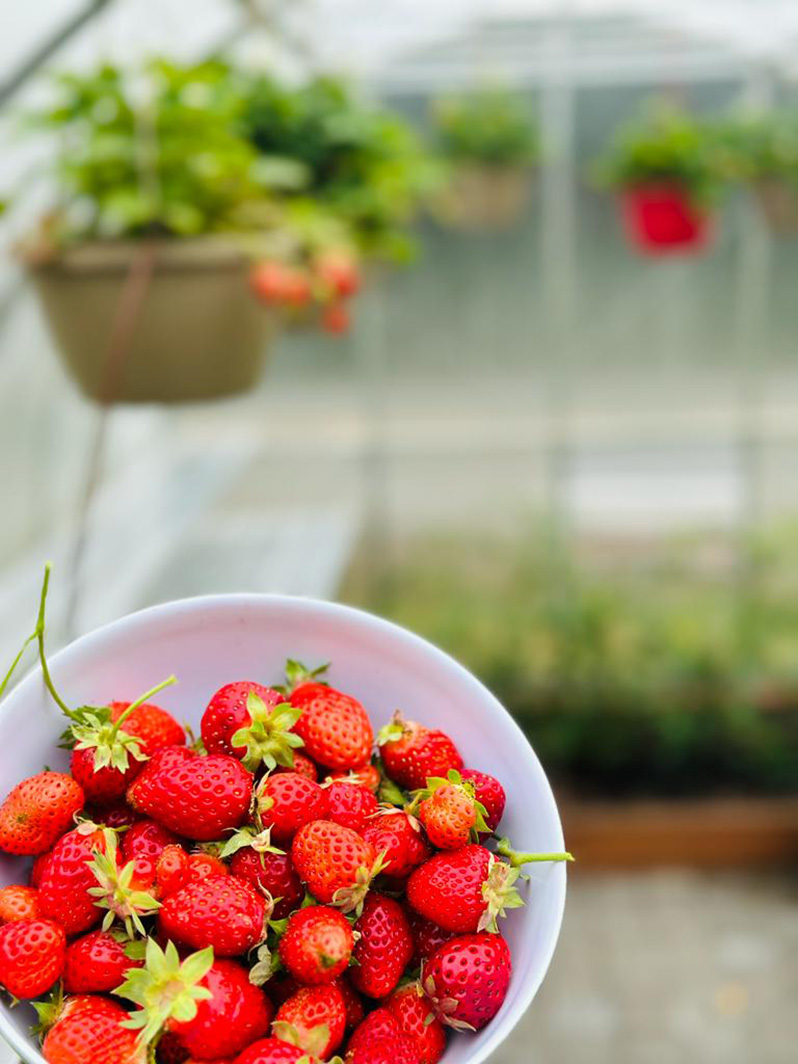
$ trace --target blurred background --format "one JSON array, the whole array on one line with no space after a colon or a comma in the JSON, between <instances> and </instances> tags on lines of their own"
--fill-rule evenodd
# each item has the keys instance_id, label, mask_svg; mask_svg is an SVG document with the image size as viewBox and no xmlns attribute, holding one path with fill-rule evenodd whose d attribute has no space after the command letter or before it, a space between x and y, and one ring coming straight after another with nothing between
<instances>
[{"instance_id":1,"label":"blurred background","mask_svg":"<svg viewBox=\"0 0 798 1064\"><path fill-rule=\"evenodd\" d=\"M561 946L540 996L496 1064L525 1059L572 1064L658 1064L679 1055L698 1064L786 1064L796 1059L798 978L798 382L798 6L785 0L653 3L649 0L42 0L6 11L0 46L0 500L0 634L8 657L30 626L44 558L55 562L50 641L55 645L131 610L176 597L219 591L271 591L340 599L397 619L453 652L494 690L524 728L554 782L576 863Z\"/></svg>"}]
</instances>

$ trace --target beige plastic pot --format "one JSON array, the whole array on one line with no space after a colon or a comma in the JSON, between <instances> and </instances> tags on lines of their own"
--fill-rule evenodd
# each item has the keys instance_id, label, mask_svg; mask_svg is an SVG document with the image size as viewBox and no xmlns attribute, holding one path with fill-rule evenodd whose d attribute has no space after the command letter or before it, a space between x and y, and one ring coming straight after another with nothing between
<instances>
[{"instance_id":1,"label":"beige plastic pot","mask_svg":"<svg viewBox=\"0 0 798 1064\"><path fill-rule=\"evenodd\" d=\"M492 166L472 164L458 166L453 172L448 186L440 195L436 213L441 221L455 228L474 231L510 228L519 220L529 200L532 184L530 171L520 167Z\"/></svg>"},{"instance_id":2,"label":"beige plastic pot","mask_svg":"<svg viewBox=\"0 0 798 1064\"><path fill-rule=\"evenodd\" d=\"M776 234L798 236L798 185L780 178L773 177L759 180L754 186L754 192L771 231Z\"/></svg>"},{"instance_id":3,"label":"beige plastic pot","mask_svg":"<svg viewBox=\"0 0 798 1064\"><path fill-rule=\"evenodd\" d=\"M241 393L255 386L261 374L273 335L273 319L257 302L248 288L249 261L233 242L218 238L166 241L149 246L132 242L93 243L74 248L29 269L49 326L68 372L86 396L95 400L130 403L175 403L214 399ZM141 270L145 256L152 255L151 267L136 293L130 270Z\"/></svg>"}]
</instances>

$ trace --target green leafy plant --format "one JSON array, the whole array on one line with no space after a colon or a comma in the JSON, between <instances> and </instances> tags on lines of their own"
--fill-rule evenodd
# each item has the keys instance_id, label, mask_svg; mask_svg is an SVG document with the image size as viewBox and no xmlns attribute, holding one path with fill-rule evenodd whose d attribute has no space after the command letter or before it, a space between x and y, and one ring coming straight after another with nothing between
<instances>
[{"instance_id":1,"label":"green leafy plant","mask_svg":"<svg viewBox=\"0 0 798 1064\"><path fill-rule=\"evenodd\" d=\"M671 108L659 106L650 108L642 115L620 129L604 155L595 163L593 172L598 185L609 188L626 188L661 183L673 184L683 188L693 203L700 206L711 204L719 195L727 174L727 165L718 124L695 118L685 112Z\"/></svg>"},{"instance_id":2,"label":"green leafy plant","mask_svg":"<svg viewBox=\"0 0 798 1064\"><path fill-rule=\"evenodd\" d=\"M435 132L440 151L452 163L476 163L487 166L506 167L524 167L532 165L539 157L539 136L536 122L525 99L510 92L495 88L487 88L468 95L440 99L433 104L432 113Z\"/></svg>"},{"instance_id":3,"label":"green leafy plant","mask_svg":"<svg viewBox=\"0 0 798 1064\"><path fill-rule=\"evenodd\" d=\"M798 111L785 109L765 113L741 115L731 118L721 126L719 137L726 169L730 177L742 182L748 182L771 178L779 178L798 184Z\"/></svg>"},{"instance_id":4,"label":"green leafy plant","mask_svg":"<svg viewBox=\"0 0 798 1064\"><path fill-rule=\"evenodd\" d=\"M263 159L277 165L287 159L302 166L305 180L295 191L299 197L313 196L349 223L362 250L397 258L405 257L411 248L406 231L416 211L420 196L435 178L435 171L410 125L400 115L366 105L343 81L330 77L318 77L292 90L271 77L258 76L245 80L241 89L246 99L242 128Z\"/></svg>"},{"instance_id":5,"label":"green leafy plant","mask_svg":"<svg viewBox=\"0 0 798 1064\"><path fill-rule=\"evenodd\" d=\"M566 561L542 548L486 541L441 539L415 542L405 558L376 585L360 584L354 570L345 595L428 636L472 668L518 719L549 770L572 790L615 797L629 794L690 795L723 792L798 793L798 766L792 752L798 739L798 679L794 651L798 609L789 576L796 549L763 545L757 558L762 590L757 600L736 602L731 574L725 581L690 564L697 545L674 546L643 570Z\"/></svg>"}]
</instances>

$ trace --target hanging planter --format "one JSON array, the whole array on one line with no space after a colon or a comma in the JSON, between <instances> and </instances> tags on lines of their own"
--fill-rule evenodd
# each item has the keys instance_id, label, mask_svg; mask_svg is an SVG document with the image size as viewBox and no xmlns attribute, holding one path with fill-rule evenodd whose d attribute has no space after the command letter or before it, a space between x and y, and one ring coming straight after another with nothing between
<instances>
[{"instance_id":1,"label":"hanging planter","mask_svg":"<svg viewBox=\"0 0 798 1064\"><path fill-rule=\"evenodd\" d=\"M754 193L770 230L776 235L793 237L798 236L798 184L793 180L777 177L764 177L755 182L753 186Z\"/></svg>"},{"instance_id":2,"label":"hanging planter","mask_svg":"<svg viewBox=\"0 0 798 1064\"><path fill-rule=\"evenodd\" d=\"M248 287L251 263L232 242L210 238L163 241L147 246L139 242L113 242L89 244L65 251L40 264L30 266L30 272L46 318L66 370L87 397L101 402L172 403L217 399L248 391L258 382L271 345L275 320L255 301ZM135 271L142 268L147 272L136 286Z\"/></svg>"},{"instance_id":3,"label":"hanging planter","mask_svg":"<svg viewBox=\"0 0 798 1064\"><path fill-rule=\"evenodd\" d=\"M519 222L528 203L532 187L532 168L539 155L537 127L524 98L496 89L485 89L472 95L436 101L433 107L433 121L448 177L432 201L432 212L442 224L469 231L508 229Z\"/></svg>"},{"instance_id":4,"label":"hanging planter","mask_svg":"<svg viewBox=\"0 0 798 1064\"><path fill-rule=\"evenodd\" d=\"M644 254L655 256L671 253L696 254L702 252L710 242L714 229L714 220L711 214L699 208L693 203L687 190L675 183L664 182L640 185L622 190L620 198L620 207L625 231L632 245Z\"/></svg>"},{"instance_id":5,"label":"hanging planter","mask_svg":"<svg viewBox=\"0 0 798 1064\"><path fill-rule=\"evenodd\" d=\"M688 114L666 108L657 108L620 130L605 154L594 166L594 175L599 185L617 191L622 224L629 243L637 251L650 256L699 254L712 243L715 231L714 205L726 175L718 130L715 125L695 119Z\"/></svg>"},{"instance_id":6,"label":"hanging planter","mask_svg":"<svg viewBox=\"0 0 798 1064\"><path fill-rule=\"evenodd\" d=\"M724 144L729 176L751 190L773 235L793 237L798 236L798 116L793 109L760 113L738 114L729 119L724 129Z\"/></svg>"}]
</instances>

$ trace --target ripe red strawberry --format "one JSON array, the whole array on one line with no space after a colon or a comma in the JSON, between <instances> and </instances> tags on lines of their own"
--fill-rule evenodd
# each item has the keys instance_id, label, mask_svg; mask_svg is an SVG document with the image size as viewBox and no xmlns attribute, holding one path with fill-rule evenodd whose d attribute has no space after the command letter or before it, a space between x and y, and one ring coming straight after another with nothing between
<instances>
[{"instance_id":1,"label":"ripe red strawberry","mask_svg":"<svg viewBox=\"0 0 798 1064\"><path fill-rule=\"evenodd\" d=\"M463 781L471 783L474 788L476 800L484 807L484 816L489 833L494 833L498 827L504 813L506 802L506 793L501 783L494 776L472 769L464 769L461 774Z\"/></svg>"},{"instance_id":2,"label":"ripe red strawberry","mask_svg":"<svg viewBox=\"0 0 798 1064\"><path fill-rule=\"evenodd\" d=\"M354 698L338 691L324 683L312 679L319 671L310 672L298 663L290 661L286 667L286 675L293 689L290 695L290 703L302 712L293 730L304 740L306 753L317 763L336 771L349 770L366 763L370 757L374 739L371 723L363 706Z\"/></svg>"},{"instance_id":3,"label":"ripe red strawberry","mask_svg":"<svg viewBox=\"0 0 798 1064\"><path fill-rule=\"evenodd\" d=\"M0 930L0 984L12 995L20 999L35 998L47 991L60 977L64 967L66 944L66 937L62 928L55 922L45 919L31 919L5 924Z\"/></svg>"},{"instance_id":4,"label":"ripe red strawberry","mask_svg":"<svg viewBox=\"0 0 798 1064\"><path fill-rule=\"evenodd\" d=\"M39 855L35 858L30 871L29 878L29 885L38 890L45 870L49 861L51 855L51 851Z\"/></svg>"},{"instance_id":5,"label":"ripe red strawberry","mask_svg":"<svg viewBox=\"0 0 798 1064\"><path fill-rule=\"evenodd\" d=\"M418 1048L422 1064L436 1064L443 1054L446 1046L446 1034L444 1026L434 1015L429 1002L424 996L420 983L412 983L397 989L386 1002L387 1009L396 1017L403 1032L413 1038Z\"/></svg>"},{"instance_id":6,"label":"ripe red strawberry","mask_svg":"<svg viewBox=\"0 0 798 1064\"><path fill-rule=\"evenodd\" d=\"M271 829L271 837L278 843L289 843L296 833L304 824L326 817L328 804L327 792L316 783L297 773L287 772L266 777L256 790L256 809L263 826Z\"/></svg>"},{"instance_id":7,"label":"ripe red strawberry","mask_svg":"<svg viewBox=\"0 0 798 1064\"><path fill-rule=\"evenodd\" d=\"M110 702L111 721L116 723L124 716L124 730L137 738L144 752L150 757L159 749L168 746L185 744L186 738L185 728L168 711L152 703L145 702L137 705L131 710L131 703L123 701Z\"/></svg>"},{"instance_id":8,"label":"ripe red strawberry","mask_svg":"<svg viewBox=\"0 0 798 1064\"><path fill-rule=\"evenodd\" d=\"M467 845L470 839L476 840L480 832L489 834L484 817L485 809L475 800L473 783L465 783L457 770L450 770L446 779L439 777L432 777L427 780L427 786L417 794L413 804L432 844L439 849L455 850Z\"/></svg>"},{"instance_id":9,"label":"ripe red strawberry","mask_svg":"<svg viewBox=\"0 0 798 1064\"><path fill-rule=\"evenodd\" d=\"M267 914L265 899L247 883L233 876L215 874L190 883L165 899L158 915L158 927L163 936L181 945L199 949L212 945L216 957L233 956L244 953L259 943L264 935L264 925Z\"/></svg>"},{"instance_id":10,"label":"ripe red strawberry","mask_svg":"<svg viewBox=\"0 0 798 1064\"><path fill-rule=\"evenodd\" d=\"M317 820L305 825L296 835L292 844L291 857L295 870L316 900L322 903L332 903L346 913L360 908L375 875L380 871L382 864L372 846L354 831L328 820Z\"/></svg>"},{"instance_id":11,"label":"ripe red strawberry","mask_svg":"<svg viewBox=\"0 0 798 1064\"><path fill-rule=\"evenodd\" d=\"M315 269L318 277L324 287L337 297L348 298L358 293L361 283L361 279L356 258L349 251L342 249L329 249L317 257L315 264Z\"/></svg>"},{"instance_id":12,"label":"ripe red strawberry","mask_svg":"<svg viewBox=\"0 0 798 1064\"><path fill-rule=\"evenodd\" d=\"M114 835L109 829L100 829L88 822L64 835L56 844L44 869L39 886L39 901L41 912L47 917L59 923L70 937L84 933L100 920L102 913L90 891L97 887L97 880L90 866L96 852L105 854L109 839Z\"/></svg>"},{"instance_id":13,"label":"ripe red strawberry","mask_svg":"<svg viewBox=\"0 0 798 1064\"><path fill-rule=\"evenodd\" d=\"M228 754L242 760L246 768L254 772L262 763L270 770L280 765L293 768L294 750L303 745L302 740L292 731L300 713L288 704L279 692L261 685L238 681L224 686L213 696L202 717L201 733L207 752L213 754Z\"/></svg>"},{"instance_id":14,"label":"ripe red strawberry","mask_svg":"<svg viewBox=\"0 0 798 1064\"><path fill-rule=\"evenodd\" d=\"M230 868L233 875L246 881L262 892L268 892L275 902L271 919L280 920L288 916L303 900L305 891L288 855L282 852L264 851L249 846L235 852L231 859Z\"/></svg>"},{"instance_id":15,"label":"ripe red strawberry","mask_svg":"<svg viewBox=\"0 0 798 1064\"><path fill-rule=\"evenodd\" d=\"M33 887L15 884L0 889L0 926L6 923L35 919L40 915L40 910L38 898L38 891Z\"/></svg>"},{"instance_id":16,"label":"ripe red strawberry","mask_svg":"<svg viewBox=\"0 0 798 1064\"><path fill-rule=\"evenodd\" d=\"M312 288L308 277L304 270L287 264L274 261L268 261L256 265L251 276L251 283L253 291L260 300L268 305L274 305L300 308L308 304L312 296Z\"/></svg>"},{"instance_id":17,"label":"ripe red strawberry","mask_svg":"<svg viewBox=\"0 0 798 1064\"><path fill-rule=\"evenodd\" d=\"M340 300L335 300L324 306L321 319L321 326L324 331L334 335L346 334L351 325L351 317L348 307Z\"/></svg>"},{"instance_id":18,"label":"ripe red strawberry","mask_svg":"<svg viewBox=\"0 0 798 1064\"><path fill-rule=\"evenodd\" d=\"M382 782L380 773L377 767L368 762L351 770L331 773L327 776L327 780L343 781L361 785L376 795Z\"/></svg>"},{"instance_id":19,"label":"ripe red strawberry","mask_svg":"<svg viewBox=\"0 0 798 1064\"><path fill-rule=\"evenodd\" d=\"M342 995L335 985L304 987L281 1005L277 1012L272 1030L276 1037L299 1045L308 1053L323 1060L330 1056L339 1046L345 1037L346 1011Z\"/></svg>"},{"instance_id":20,"label":"ripe red strawberry","mask_svg":"<svg viewBox=\"0 0 798 1064\"><path fill-rule=\"evenodd\" d=\"M241 1053L236 1059L235 1064L295 1064L304 1057L307 1059L307 1055L302 1048L274 1037L269 1037L255 1042Z\"/></svg>"},{"instance_id":21,"label":"ripe red strawberry","mask_svg":"<svg viewBox=\"0 0 798 1064\"><path fill-rule=\"evenodd\" d=\"M407 914L414 943L413 966L418 967L444 944L456 936L456 932L446 930L424 917L408 906Z\"/></svg>"},{"instance_id":22,"label":"ripe red strawberry","mask_svg":"<svg viewBox=\"0 0 798 1064\"><path fill-rule=\"evenodd\" d=\"M272 771L276 774L293 771L314 782L318 782L318 770L311 758L297 750L293 750L293 765L289 767L279 765Z\"/></svg>"},{"instance_id":23,"label":"ripe red strawberry","mask_svg":"<svg viewBox=\"0 0 798 1064\"><path fill-rule=\"evenodd\" d=\"M74 816L84 806L84 794L79 784L69 776L62 773L46 771L22 781L11 791L0 806L0 850L17 855L37 855L49 850L72 825Z\"/></svg>"},{"instance_id":24,"label":"ripe red strawberry","mask_svg":"<svg viewBox=\"0 0 798 1064\"><path fill-rule=\"evenodd\" d=\"M294 912L290 917L285 931L279 942L279 955L286 969L301 983L307 985L319 985L331 983L347 969L354 945L352 928L346 918L337 910L328 906L314 906Z\"/></svg>"},{"instance_id":25,"label":"ripe red strawberry","mask_svg":"<svg viewBox=\"0 0 798 1064\"><path fill-rule=\"evenodd\" d=\"M120 847L122 856L126 861L141 856L147 856L157 861L166 847L178 844L179 840L175 834L153 820L143 819L134 824L122 835Z\"/></svg>"},{"instance_id":26,"label":"ripe red strawberry","mask_svg":"<svg viewBox=\"0 0 798 1064\"><path fill-rule=\"evenodd\" d=\"M125 793L128 786L135 778L143 766L143 761L130 757L126 768L122 770L110 764L97 768L95 764L96 753L94 748L76 748L72 750L70 761L70 770L73 777L82 788L87 801L101 805L118 801Z\"/></svg>"},{"instance_id":27,"label":"ripe red strawberry","mask_svg":"<svg viewBox=\"0 0 798 1064\"><path fill-rule=\"evenodd\" d=\"M128 789L128 801L136 809L145 813L176 834L202 841L219 838L225 832L240 825L247 816L251 797L252 777L237 759L224 755L210 755L205 757L183 747L167 747L156 753Z\"/></svg>"},{"instance_id":28,"label":"ripe red strawberry","mask_svg":"<svg viewBox=\"0 0 798 1064\"><path fill-rule=\"evenodd\" d=\"M55 1022L46 1035L42 1048L42 1055L49 1064L83 1064L88 1061L94 1064L145 1064L147 1057L147 1047L138 1041L136 1033L122 1025L128 1020L128 1013L121 1005L107 998L93 995L72 997L65 1002Z\"/></svg>"},{"instance_id":29,"label":"ripe red strawberry","mask_svg":"<svg viewBox=\"0 0 798 1064\"><path fill-rule=\"evenodd\" d=\"M143 949L140 957L135 957L135 945L123 935L110 931L94 931L69 943L66 952L66 960L63 974L64 988L68 994L109 993L124 983L126 973L129 969L143 966Z\"/></svg>"},{"instance_id":30,"label":"ripe red strawberry","mask_svg":"<svg viewBox=\"0 0 798 1064\"><path fill-rule=\"evenodd\" d=\"M379 811L379 806L375 797L371 791L360 785L341 780L332 782L324 788L327 794L328 806L326 818L362 834Z\"/></svg>"},{"instance_id":31,"label":"ripe red strawberry","mask_svg":"<svg viewBox=\"0 0 798 1064\"><path fill-rule=\"evenodd\" d=\"M386 773L394 782L409 790L418 790L425 787L427 779L431 777L445 777L449 771L462 769L463 761L452 740L440 730L430 729L416 722L405 721L401 714L397 713L390 724L381 730L378 736L381 756Z\"/></svg>"},{"instance_id":32,"label":"ripe red strawberry","mask_svg":"<svg viewBox=\"0 0 798 1064\"><path fill-rule=\"evenodd\" d=\"M229 869L223 860L211 853L199 852L189 853L187 884L201 880L213 875L229 875Z\"/></svg>"},{"instance_id":33,"label":"ripe red strawberry","mask_svg":"<svg viewBox=\"0 0 798 1064\"><path fill-rule=\"evenodd\" d=\"M413 941L406 915L398 901L373 892L365 900L363 911L355 926L355 930L360 936L352 953L357 965L351 971L350 977L356 989L370 998L383 998L395 989L412 957Z\"/></svg>"},{"instance_id":34,"label":"ripe red strawberry","mask_svg":"<svg viewBox=\"0 0 798 1064\"><path fill-rule=\"evenodd\" d=\"M168 845L162 851L156 862L156 896L162 900L175 893L185 885L188 879L190 867L189 856L180 845Z\"/></svg>"},{"instance_id":35,"label":"ripe red strawberry","mask_svg":"<svg viewBox=\"0 0 798 1064\"><path fill-rule=\"evenodd\" d=\"M439 949L425 965L422 974L422 987L436 1014L443 1023L458 1029L480 1030L498 1013L506 996L510 981L512 968L509 948L501 935L484 932L457 937Z\"/></svg>"},{"instance_id":36,"label":"ripe red strawberry","mask_svg":"<svg viewBox=\"0 0 798 1064\"><path fill-rule=\"evenodd\" d=\"M378 1008L367 1016L354 1032L350 1040L346 1056L346 1064L420 1064L421 1060L420 1050L411 1036L402 1031L401 1027L395 1016L386 1008Z\"/></svg>"},{"instance_id":37,"label":"ripe red strawberry","mask_svg":"<svg viewBox=\"0 0 798 1064\"><path fill-rule=\"evenodd\" d=\"M378 853L385 853L386 866L382 874L392 878L401 879L429 857L431 852L418 821L402 810L385 808L363 832L363 837L370 842Z\"/></svg>"}]
</instances>

